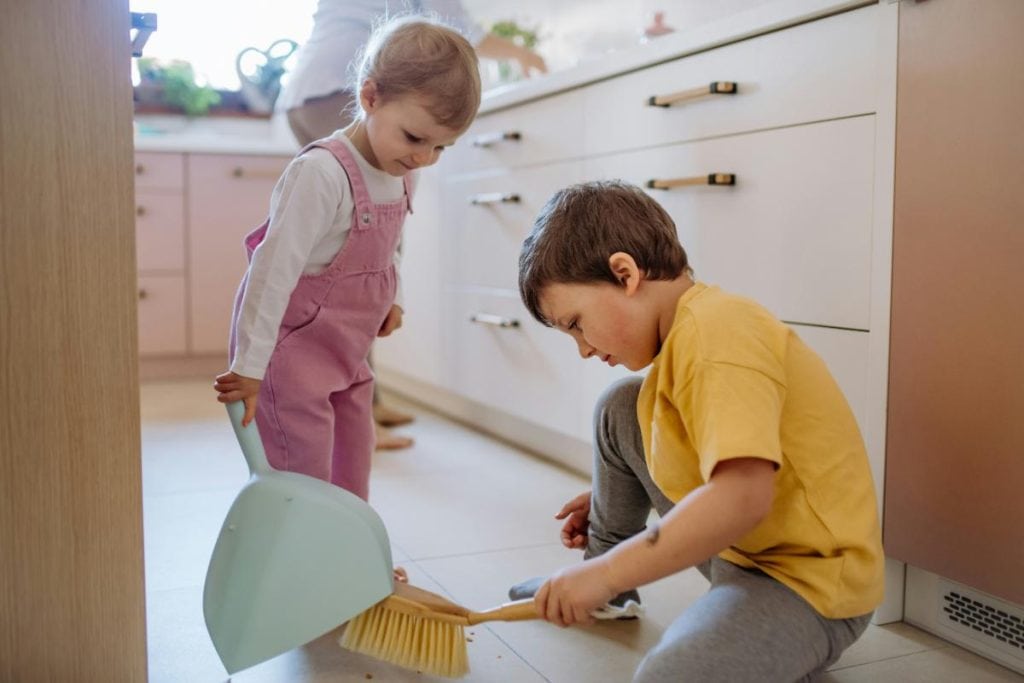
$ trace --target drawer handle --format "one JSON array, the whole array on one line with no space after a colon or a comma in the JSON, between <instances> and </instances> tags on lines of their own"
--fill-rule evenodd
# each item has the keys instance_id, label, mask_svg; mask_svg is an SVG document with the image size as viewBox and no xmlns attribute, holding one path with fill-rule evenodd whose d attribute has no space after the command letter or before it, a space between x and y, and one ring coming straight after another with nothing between
<instances>
[{"instance_id":1,"label":"drawer handle","mask_svg":"<svg viewBox=\"0 0 1024 683\"><path fill-rule=\"evenodd\" d=\"M232 177L241 179L244 178L256 179L257 178L278 180L279 174L267 171L253 170L247 170L242 167L234 167L230 174Z\"/></svg>"},{"instance_id":2,"label":"drawer handle","mask_svg":"<svg viewBox=\"0 0 1024 683\"><path fill-rule=\"evenodd\" d=\"M140 163L135 166L135 173L136 175L140 175L144 174L145 170L145 166L144 165Z\"/></svg>"},{"instance_id":3,"label":"drawer handle","mask_svg":"<svg viewBox=\"0 0 1024 683\"><path fill-rule=\"evenodd\" d=\"M731 173L712 173L705 176L697 176L681 178L665 179L652 179L647 181L646 187L650 189L659 189L666 190L679 187L704 185L713 186L731 186L736 184L736 175Z\"/></svg>"},{"instance_id":4,"label":"drawer handle","mask_svg":"<svg viewBox=\"0 0 1024 683\"><path fill-rule=\"evenodd\" d=\"M136 207L136 212L135 212L137 217L141 217L146 215L147 211L145 207L141 205L140 205Z\"/></svg>"},{"instance_id":5,"label":"drawer handle","mask_svg":"<svg viewBox=\"0 0 1024 683\"><path fill-rule=\"evenodd\" d=\"M496 192L492 193L485 193L474 195L469 198L470 205L485 205L501 203L518 203L522 200L518 193L509 193Z\"/></svg>"},{"instance_id":6,"label":"drawer handle","mask_svg":"<svg viewBox=\"0 0 1024 683\"><path fill-rule=\"evenodd\" d=\"M140 300L144 300L148 298L148 293L146 289L140 288L138 291L138 299Z\"/></svg>"},{"instance_id":7,"label":"drawer handle","mask_svg":"<svg viewBox=\"0 0 1024 683\"><path fill-rule=\"evenodd\" d=\"M522 137L520 131L501 131L503 132L489 133L476 136L472 141L473 147L487 148L504 141L520 141Z\"/></svg>"},{"instance_id":8,"label":"drawer handle","mask_svg":"<svg viewBox=\"0 0 1024 683\"><path fill-rule=\"evenodd\" d=\"M503 328L518 328L520 324L519 320L486 313L476 313L470 316L470 322L488 325Z\"/></svg>"},{"instance_id":9,"label":"drawer handle","mask_svg":"<svg viewBox=\"0 0 1024 683\"><path fill-rule=\"evenodd\" d=\"M715 81L706 86L702 86L664 95L656 95L649 97L646 103L648 106L669 107L675 104L705 97L709 95L735 95L738 91L738 83L729 81Z\"/></svg>"}]
</instances>

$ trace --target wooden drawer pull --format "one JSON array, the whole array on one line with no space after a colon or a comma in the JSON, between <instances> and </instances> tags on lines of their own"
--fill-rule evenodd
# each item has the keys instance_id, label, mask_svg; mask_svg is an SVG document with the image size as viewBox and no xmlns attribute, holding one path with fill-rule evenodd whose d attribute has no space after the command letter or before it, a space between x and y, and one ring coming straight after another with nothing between
<instances>
[{"instance_id":1,"label":"wooden drawer pull","mask_svg":"<svg viewBox=\"0 0 1024 683\"><path fill-rule=\"evenodd\" d=\"M483 134L475 137L472 142L473 147L487 148L504 141L520 141L522 137L520 131L504 131L500 132Z\"/></svg>"},{"instance_id":2,"label":"wooden drawer pull","mask_svg":"<svg viewBox=\"0 0 1024 683\"><path fill-rule=\"evenodd\" d=\"M235 178L248 178L252 179L256 178L271 179L275 180L279 178L280 174L267 171L255 170L248 170L242 167L236 167L231 171L230 175Z\"/></svg>"},{"instance_id":3,"label":"wooden drawer pull","mask_svg":"<svg viewBox=\"0 0 1024 683\"><path fill-rule=\"evenodd\" d=\"M646 102L647 106L669 107L675 104L701 98L710 95L735 95L738 91L738 83L729 81L714 81L707 86L703 86L680 91L671 94L651 96Z\"/></svg>"},{"instance_id":4,"label":"wooden drawer pull","mask_svg":"<svg viewBox=\"0 0 1024 683\"><path fill-rule=\"evenodd\" d=\"M476 313L470 316L470 322L493 326L503 328L517 328L521 325L517 319L504 317L492 314L484 313Z\"/></svg>"},{"instance_id":5,"label":"wooden drawer pull","mask_svg":"<svg viewBox=\"0 0 1024 683\"><path fill-rule=\"evenodd\" d=\"M136 207L136 212L135 212L137 217L142 217L146 215L147 211L145 207L141 205L140 205Z\"/></svg>"},{"instance_id":6,"label":"wooden drawer pull","mask_svg":"<svg viewBox=\"0 0 1024 683\"><path fill-rule=\"evenodd\" d=\"M140 163L135 166L135 173L136 175L140 175L144 174L145 170L146 170L144 165Z\"/></svg>"},{"instance_id":7,"label":"wooden drawer pull","mask_svg":"<svg viewBox=\"0 0 1024 683\"><path fill-rule=\"evenodd\" d=\"M142 288L141 287L138 291L138 299L140 300L144 300L148 298L148 293L146 289Z\"/></svg>"},{"instance_id":8,"label":"wooden drawer pull","mask_svg":"<svg viewBox=\"0 0 1024 683\"><path fill-rule=\"evenodd\" d=\"M516 193L509 193L496 192L492 193L484 193L471 196L469 200L471 205L484 205L500 203L519 203L521 199L520 195Z\"/></svg>"},{"instance_id":9,"label":"wooden drawer pull","mask_svg":"<svg viewBox=\"0 0 1024 683\"><path fill-rule=\"evenodd\" d=\"M736 175L731 173L712 173L705 176L697 176L681 178L667 179L652 179L647 181L646 187L650 189L661 189L666 190L679 187L705 185L715 186L732 185L736 185Z\"/></svg>"}]
</instances>

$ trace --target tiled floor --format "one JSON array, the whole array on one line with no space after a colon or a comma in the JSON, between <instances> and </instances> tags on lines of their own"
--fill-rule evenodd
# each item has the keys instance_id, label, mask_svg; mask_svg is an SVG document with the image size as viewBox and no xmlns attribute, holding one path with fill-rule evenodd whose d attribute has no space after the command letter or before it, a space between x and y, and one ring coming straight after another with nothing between
<instances>
[{"instance_id":1,"label":"tiled floor","mask_svg":"<svg viewBox=\"0 0 1024 683\"><path fill-rule=\"evenodd\" d=\"M554 513L566 500L587 488L588 481L416 407L418 420L405 431L417 439L411 450L377 453L370 497L389 530L395 560L408 568L412 584L447 595L463 605L481 608L502 603L509 584L578 561L578 555L560 547ZM248 474L222 407L215 402L208 382L166 382L142 386L144 504L149 663L152 683L204 683L229 679L207 636L202 615L202 588L207 563L224 515ZM616 622L563 630L543 622L499 623L470 627L473 641L468 644L471 672L466 681L505 683L579 683L628 681L643 652L654 644L671 619L706 588L705 580L694 569L642 589L647 614L636 622ZM886 682L973 683L1024 681L1023 677L911 627L901 624L870 628L823 680L832 683ZM276 683L432 680L338 648L335 633L233 676L238 683Z\"/></svg>"}]
</instances>

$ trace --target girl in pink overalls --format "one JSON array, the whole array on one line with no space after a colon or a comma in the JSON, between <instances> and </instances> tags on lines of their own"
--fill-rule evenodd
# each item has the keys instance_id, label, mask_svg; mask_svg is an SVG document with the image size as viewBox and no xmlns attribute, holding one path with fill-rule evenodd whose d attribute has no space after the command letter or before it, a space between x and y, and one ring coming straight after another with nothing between
<instances>
[{"instance_id":1,"label":"girl in pink overalls","mask_svg":"<svg viewBox=\"0 0 1024 683\"><path fill-rule=\"evenodd\" d=\"M366 500L374 434L372 415L373 375L366 361L372 340L389 334L402 324L397 264L404 216L412 210L412 176L415 169L433 164L470 124L481 102L477 61L472 46L452 29L431 20L404 18L386 23L373 34L365 50L357 78L360 113L351 125L307 146L290 164L275 188L268 220L244 239L251 261L236 298L231 330L230 370L218 376L215 385L220 402L245 401L244 425L255 419L271 466L333 482Z\"/></svg>"}]
</instances>

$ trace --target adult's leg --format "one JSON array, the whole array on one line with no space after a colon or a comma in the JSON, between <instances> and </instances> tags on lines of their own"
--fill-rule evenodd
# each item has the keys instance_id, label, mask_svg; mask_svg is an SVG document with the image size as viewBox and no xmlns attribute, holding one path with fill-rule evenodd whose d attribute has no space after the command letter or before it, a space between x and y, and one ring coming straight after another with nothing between
<instances>
[{"instance_id":1,"label":"adult's leg","mask_svg":"<svg viewBox=\"0 0 1024 683\"><path fill-rule=\"evenodd\" d=\"M744 569L718 558L712 558L710 565L711 586L708 592L689 607L665 632L660 641L643 659L635 675L634 683L665 683L677 681L700 681L708 683L787 683L812 680L838 659L841 653L858 638L868 625L870 614L848 619L825 619L802 598L783 584L759 571Z\"/></svg>"}]
</instances>

